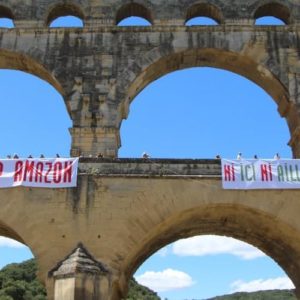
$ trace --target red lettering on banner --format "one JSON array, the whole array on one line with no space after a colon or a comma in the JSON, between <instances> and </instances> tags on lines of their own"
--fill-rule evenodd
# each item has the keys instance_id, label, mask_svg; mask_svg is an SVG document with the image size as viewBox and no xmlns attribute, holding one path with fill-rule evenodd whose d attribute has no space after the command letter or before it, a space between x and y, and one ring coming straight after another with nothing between
<instances>
[{"instance_id":1,"label":"red lettering on banner","mask_svg":"<svg viewBox=\"0 0 300 300\"><path fill-rule=\"evenodd\" d=\"M46 172L45 177L44 179L45 183L51 183L51 180L48 180L48 176L49 174L52 170L52 163L50 162L46 162L47 167L48 165L48 170Z\"/></svg>"},{"instance_id":2,"label":"red lettering on banner","mask_svg":"<svg viewBox=\"0 0 300 300\"><path fill-rule=\"evenodd\" d=\"M263 164L259 167L261 167L261 180L264 181L271 181L273 180L272 173L272 169L270 163L269 165L265 164Z\"/></svg>"},{"instance_id":3,"label":"red lettering on banner","mask_svg":"<svg viewBox=\"0 0 300 300\"><path fill-rule=\"evenodd\" d=\"M43 172L44 166L42 162L38 162L36 165L35 181L36 182L42 182L43 178Z\"/></svg>"},{"instance_id":4,"label":"red lettering on banner","mask_svg":"<svg viewBox=\"0 0 300 300\"><path fill-rule=\"evenodd\" d=\"M273 179L272 174L272 167L270 163L269 165L269 171L270 181L274 180Z\"/></svg>"},{"instance_id":5,"label":"red lettering on banner","mask_svg":"<svg viewBox=\"0 0 300 300\"><path fill-rule=\"evenodd\" d=\"M23 171L23 162L21 161L17 161L15 164L14 182L18 181L22 181L23 175L22 177Z\"/></svg>"},{"instance_id":6,"label":"red lettering on banner","mask_svg":"<svg viewBox=\"0 0 300 300\"><path fill-rule=\"evenodd\" d=\"M235 174L234 165L232 164L231 168L232 176L232 180L235 181Z\"/></svg>"},{"instance_id":7,"label":"red lettering on banner","mask_svg":"<svg viewBox=\"0 0 300 300\"><path fill-rule=\"evenodd\" d=\"M56 162L54 165L54 170L53 177L54 183L60 183L62 178L62 163L60 162Z\"/></svg>"},{"instance_id":8,"label":"red lettering on banner","mask_svg":"<svg viewBox=\"0 0 300 300\"><path fill-rule=\"evenodd\" d=\"M27 173L29 173L29 181L31 182L33 181L34 165L34 161L30 161L26 160L25 165L24 173L23 176L23 180L26 181L27 179Z\"/></svg>"},{"instance_id":9,"label":"red lettering on banner","mask_svg":"<svg viewBox=\"0 0 300 300\"><path fill-rule=\"evenodd\" d=\"M0 159L0 178L1 188L17 186L21 185L23 186L46 187L68 187L76 185L76 178L74 178L77 170L78 159L46 159L42 160L34 159L15 159L7 162ZM4 176L6 180L2 180ZM75 164L76 169L73 169Z\"/></svg>"},{"instance_id":10,"label":"red lettering on banner","mask_svg":"<svg viewBox=\"0 0 300 300\"><path fill-rule=\"evenodd\" d=\"M234 167L233 163L230 167L230 165L224 165L224 171L225 177L225 181L235 181L235 174Z\"/></svg>"},{"instance_id":11,"label":"red lettering on banner","mask_svg":"<svg viewBox=\"0 0 300 300\"><path fill-rule=\"evenodd\" d=\"M71 182L72 172L72 162L68 162L66 161L64 165L64 174L63 181L64 183L69 182L69 183Z\"/></svg>"}]
</instances>

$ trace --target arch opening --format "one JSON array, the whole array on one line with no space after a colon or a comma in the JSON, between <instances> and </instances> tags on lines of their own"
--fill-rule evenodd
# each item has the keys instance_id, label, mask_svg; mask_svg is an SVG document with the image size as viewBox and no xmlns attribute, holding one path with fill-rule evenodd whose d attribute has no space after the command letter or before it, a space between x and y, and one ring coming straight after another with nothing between
<instances>
[{"instance_id":1,"label":"arch opening","mask_svg":"<svg viewBox=\"0 0 300 300\"><path fill-rule=\"evenodd\" d=\"M68 157L69 153L71 139L68 129L71 125L71 121L65 108L64 102L60 94L50 85L46 82L34 76L21 71L7 70L0 70L0 79L3 84L1 92L2 92L1 104L3 116L0 121L0 127L6 130L1 130L1 140L5 141L0 152L0 157L12 156L16 154L20 157L27 157L31 155L38 158L42 154L47 157L55 157L56 153Z\"/></svg>"},{"instance_id":2,"label":"arch opening","mask_svg":"<svg viewBox=\"0 0 300 300\"><path fill-rule=\"evenodd\" d=\"M0 18L0 28L13 28L15 27L14 24L13 20L8 18Z\"/></svg>"},{"instance_id":3,"label":"arch opening","mask_svg":"<svg viewBox=\"0 0 300 300\"><path fill-rule=\"evenodd\" d=\"M140 4L132 2L124 5L117 11L116 18L116 25L121 26L133 26L148 26L153 24L153 20L152 15L150 10L144 6Z\"/></svg>"},{"instance_id":4,"label":"arch opening","mask_svg":"<svg viewBox=\"0 0 300 300\"><path fill-rule=\"evenodd\" d=\"M185 56L178 56L178 62L175 55L168 61L159 60L159 65L155 63L146 69L140 80L138 76L129 87L127 95L134 95L125 102L124 117L127 117L129 104L133 99L137 99L131 106L131 114L129 120L122 123L121 136L125 142L120 149L119 156L124 157L139 157L145 150L153 157L169 157L186 158L213 157L218 154L224 157L235 157L241 147L244 157L252 158L256 153L259 157L270 158L275 155L274 149L279 149L283 157L291 157L290 149L286 144L289 139L288 127L284 119L280 119L274 99L282 99L286 94L285 88L279 83L277 78L266 77L256 71L254 82L258 83L258 86L247 80L248 76L237 68L238 62L229 68L222 63L223 69L218 62L219 58L224 54L214 58L210 67L188 69L193 57L189 56L188 64L185 64ZM209 65L209 53L206 54L204 64ZM201 65L199 57L195 55L195 65ZM139 137L139 144L134 143L132 136ZM276 141L272 138L274 130L278 133ZM273 93L273 100L265 91ZM148 87L137 96L144 86ZM253 67L249 61L248 71ZM161 73L169 75L160 78ZM155 125L153 121L154 114L156 119ZM172 73L173 69L181 71ZM268 131L262 133L263 128ZM269 117L272 121L266 122ZM269 136L268 142L264 139ZM145 99L143 104L140 99ZM274 84L270 83L274 78ZM160 149L155 145L161 145ZM258 82L260 76L262 81ZM148 85L148 80L152 83ZM265 82L266 78L269 82Z\"/></svg>"},{"instance_id":5,"label":"arch opening","mask_svg":"<svg viewBox=\"0 0 300 300\"><path fill-rule=\"evenodd\" d=\"M298 265L298 259L299 247L297 233L295 229L289 225L261 211L241 205L212 205L206 205L176 214L172 215L150 230L148 235L142 240L133 255L129 255L126 261L128 268L125 275L128 279L145 260L158 250L179 239L188 238L200 235L218 235L224 237L230 237L247 243L259 249L275 261L286 273L296 287L296 294L299 287L299 276L294 264ZM239 257L248 255L254 257L264 256L264 254L256 249L249 251L245 251L240 248L236 253ZM188 249L185 242L181 242L182 244L177 249L177 253L187 253L191 254L191 251L197 251L195 246ZM214 251L219 251L221 248L215 247ZM200 251L205 252L205 248L202 247ZM224 246L224 240L219 247ZM293 240L295 236L297 241Z\"/></svg>"},{"instance_id":6,"label":"arch opening","mask_svg":"<svg viewBox=\"0 0 300 300\"><path fill-rule=\"evenodd\" d=\"M46 299L46 291L41 282L37 278L36 274L38 269L36 260L32 251L25 243L21 236L17 234L14 230L2 222L0 220L0 298L7 299Z\"/></svg>"},{"instance_id":7,"label":"arch opening","mask_svg":"<svg viewBox=\"0 0 300 300\"><path fill-rule=\"evenodd\" d=\"M255 25L270 26L282 26L286 25L282 20L274 17L263 17L256 19L255 24Z\"/></svg>"},{"instance_id":8,"label":"arch opening","mask_svg":"<svg viewBox=\"0 0 300 300\"><path fill-rule=\"evenodd\" d=\"M84 27L83 21L80 18L72 16L66 16L62 17L59 17L55 19L50 23L49 27L52 28L59 28L63 27L65 28L80 27Z\"/></svg>"},{"instance_id":9,"label":"arch opening","mask_svg":"<svg viewBox=\"0 0 300 300\"><path fill-rule=\"evenodd\" d=\"M221 12L219 8L211 4L207 3L197 3L199 4L192 5L187 11L185 24L189 26L190 25L216 25L223 23L223 17ZM198 19L201 17L205 17L207 19ZM215 21L215 23L214 24L211 20ZM209 22L207 18L211 19Z\"/></svg>"},{"instance_id":10,"label":"arch opening","mask_svg":"<svg viewBox=\"0 0 300 300\"><path fill-rule=\"evenodd\" d=\"M152 24L150 22L143 18L139 17L129 17L124 19L118 23L118 26L151 26Z\"/></svg>"},{"instance_id":11,"label":"arch opening","mask_svg":"<svg viewBox=\"0 0 300 300\"><path fill-rule=\"evenodd\" d=\"M290 23L290 13L289 8L279 3L269 3L267 4L261 6L255 11L254 16L255 19L258 24L258 26L261 21L266 21L266 20L270 23L265 25L267 25L271 24L277 25L282 25L277 21L274 23L274 18L276 18L282 21L284 25L286 25ZM261 20L259 19L264 17L273 17L273 19L269 19ZM266 24L261 24L264 25Z\"/></svg>"},{"instance_id":12,"label":"arch opening","mask_svg":"<svg viewBox=\"0 0 300 300\"><path fill-rule=\"evenodd\" d=\"M14 24L14 16L12 12L9 8L0 5L0 28L11 28L15 27Z\"/></svg>"},{"instance_id":13,"label":"arch opening","mask_svg":"<svg viewBox=\"0 0 300 300\"><path fill-rule=\"evenodd\" d=\"M211 26L220 25L214 19L206 17L195 17L190 19L184 24L187 26Z\"/></svg>"},{"instance_id":14,"label":"arch opening","mask_svg":"<svg viewBox=\"0 0 300 300\"><path fill-rule=\"evenodd\" d=\"M75 5L71 4L63 4L59 5L56 5L49 13L46 19L46 25L50 27L83 27L84 25L84 14L80 8Z\"/></svg>"},{"instance_id":15,"label":"arch opening","mask_svg":"<svg viewBox=\"0 0 300 300\"><path fill-rule=\"evenodd\" d=\"M164 247L159 250L146 260L135 273L134 277L138 283L149 288L155 292L163 299L210 299L217 296L246 292L250 293L275 290L285 290L280 293L293 295L294 286L292 282L283 270L269 257L264 253L252 245L230 237L214 235L201 235L184 239L180 239L175 242Z\"/></svg>"}]
</instances>

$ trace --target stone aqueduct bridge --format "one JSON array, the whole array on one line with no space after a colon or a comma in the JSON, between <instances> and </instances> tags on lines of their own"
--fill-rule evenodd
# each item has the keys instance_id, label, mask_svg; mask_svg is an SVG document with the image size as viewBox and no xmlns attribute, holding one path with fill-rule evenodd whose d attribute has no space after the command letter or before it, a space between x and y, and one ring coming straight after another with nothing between
<instances>
[{"instance_id":1,"label":"stone aqueduct bridge","mask_svg":"<svg viewBox=\"0 0 300 300\"><path fill-rule=\"evenodd\" d=\"M161 247L179 238L200 234L218 234L231 236L255 245L278 262L295 284L298 297L300 297L300 191L272 190L250 191L226 191L221 189L219 161L139 160L119 160L115 158L121 143L119 133L121 121L128 116L130 103L145 86L168 72L195 66L208 66L226 69L247 77L262 87L277 102L279 114L286 119L290 132L290 143L294 157L300 157L300 95L299 91L300 69L300 1L296 0L129 0L76 0L72 1L26 0L0 0L0 16L14 19L14 29L0 29L0 68L21 70L38 76L53 85L62 95L72 120L72 155L103 153L105 158L98 160L81 160L78 188L54 190L19 188L0 191L0 234L21 241L29 246L39 262L39 277L46 284L49 299L121 299L126 294L128 279L146 258ZM84 28L48 28L49 22L64 14L77 16L84 21ZM118 22L131 15L143 17L153 25L148 27L117 27ZM206 16L215 19L219 25L186 27L184 22L196 16ZM255 19L267 15L278 17L285 22L285 26L254 26Z\"/></svg>"},{"instance_id":2,"label":"stone aqueduct bridge","mask_svg":"<svg viewBox=\"0 0 300 300\"><path fill-rule=\"evenodd\" d=\"M300 278L300 220L299 216L300 204L300 190L292 190L230 191L221 189L220 170L220 160L175 160L111 159L81 159L78 187L73 189L55 189L21 188L0 190L0 234L21 241L30 247L39 264L39 278L47 284L49 299L121 299L126 293L128 280L143 261L158 249L180 238L201 234L214 234L231 236L247 242L258 247L275 260L287 273L296 286L299 296ZM85 249L94 257L91 259ZM77 246L79 242L85 247Z\"/></svg>"}]
</instances>

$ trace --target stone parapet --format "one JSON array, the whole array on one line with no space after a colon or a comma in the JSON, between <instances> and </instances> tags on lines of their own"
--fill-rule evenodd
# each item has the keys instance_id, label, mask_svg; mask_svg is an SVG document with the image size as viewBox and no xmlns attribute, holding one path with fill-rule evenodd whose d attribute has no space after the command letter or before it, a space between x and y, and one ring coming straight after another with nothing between
<instances>
[{"instance_id":1,"label":"stone parapet","mask_svg":"<svg viewBox=\"0 0 300 300\"><path fill-rule=\"evenodd\" d=\"M146 177L165 176L174 177L195 176L214 177L219 178L221 175L221 171L220 160L214 159L142 159L120 158L116 159L102 158L80 158L79 167L79 175L89 174L97 176L131 176Z\"/></svg>"}]
</instances>

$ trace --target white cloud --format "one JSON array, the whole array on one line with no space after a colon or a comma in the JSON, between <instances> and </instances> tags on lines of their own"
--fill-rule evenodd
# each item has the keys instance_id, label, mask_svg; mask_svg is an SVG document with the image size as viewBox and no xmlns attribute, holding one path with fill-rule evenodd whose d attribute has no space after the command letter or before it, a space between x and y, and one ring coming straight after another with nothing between
<instances>
[{"instance_id":1,"label":"white cloud","mask_svg":"<svg viewBox=\"0 0 300 300\"><path fill-rule=\"evenodd\" d=\"M231 287L231 293L238 292L252 292L262 290L284 289L291 289L295 288L292 282L288 277L284 276L285 277L272 278L264 280L262 279L253 280L253 281L246 282L242 280L238 280L234 282L230 285Z\"/></svg>"},{"instance_id":2,"label":"white cloud","mask_svg":"<svg viewBox=\"0 0 300 300\"><path fill-rule=\"evenodd\" d=\"M167 269L160 272L148 271L141 275L135 277L138 283L148 287L156 292L163 292L178 289L186 288L191 286L195 283L192 279L191 276L184 272L172 269Z\"/></svg>"},{"instance_id":3,"label":"white cloud","mask_svg":"<svg viewBox=\"0 0 300 300\"><path fill-rule=\"evenodd\" d=\"M201 256L208 255L227 254L231 254L239 257L246 260L254 259L256 258L265 256L265 254L258 249L248 244L238 240L232 238L220 236L207 235L205 236L196 236L191 238L185 239L180 240L174 243L172 250L175 255L182 256Z\"/></svg>"},{"instance_id":4,"label":"white cloud","mask_svg":"<svg viewBox=\"0 0 300 300\"><path fill-rule=\"evenodd\" d=\"M3 237L0 237L0 247L4 247L17 248L21 248L26 247L25 245L16 241L15 240Z\"/></svg>"}]
</instances>

